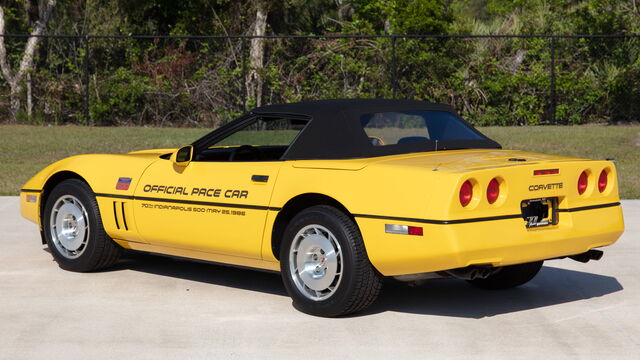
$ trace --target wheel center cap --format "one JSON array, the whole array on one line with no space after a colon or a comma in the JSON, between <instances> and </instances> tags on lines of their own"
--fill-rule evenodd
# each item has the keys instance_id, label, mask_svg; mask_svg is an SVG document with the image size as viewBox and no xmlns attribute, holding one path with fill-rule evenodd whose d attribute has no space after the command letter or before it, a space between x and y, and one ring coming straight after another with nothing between
<instances>
[{"instance_id":1,"label":"wheel center cap","mask_svg":"<svg viewBox=\"0 0 640 360\"><path fill-rule=\"evenodd\" d=\"M305 285L311 289L319 291L324 290L330 286L336 276L337 268L337 261L333 247L327 237L319 234L309 234L301 242L299 247L300 249L295 259L301 280Z\"/></svg>"},{"instance_id":2,"label":"wheel center cap","mask_svg":"<svg viewBox=\"0 0 640 360\"><path fill-rule=\"evenodd\" d=\"M67 214L62 221L63 232L65 236L69 238L73 238L73 237L77 236L78 228L78 223L76 217L72 214Z\"/></svg>"}]
</instances>

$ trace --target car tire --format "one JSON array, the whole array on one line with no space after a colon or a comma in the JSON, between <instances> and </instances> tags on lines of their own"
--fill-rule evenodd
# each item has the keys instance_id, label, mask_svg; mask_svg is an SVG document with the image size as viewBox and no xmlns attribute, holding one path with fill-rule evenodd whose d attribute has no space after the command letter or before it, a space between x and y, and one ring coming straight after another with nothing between
<instances>
[{"instance_id":1,"label":"car tire","mask_svg":"<svg viewBox=\"0 0 640 360\"><path fill-rule=\"evenodd\" d=\"M484 289L495 290L511 288L525 284L534 278L538 273L543 265L543 261L539 261L529 263L507 266L502 267L495 273L484 279L480 279L468 280L473 286Z\"/></svg>"},{"instance_id":2,"label":"car tire","mask_svg":"<svg viewBox=\"0 0 640 360\"><path fill-rule=\"evenodd\" d=\"M106 268L114 264L121 254L122 248L113 241L106 233L103 226L98 205L92 190L85 182L78 179L68 179L55 186L47 198L42 220L43 228L46 242L54 259L62 269L78 272L88 272Z\"/></svg>"},{"instance_id":3,"label":"car tire","mask_svg":"<svg viewBox=\"0 0 640 360\"><path fill-rule=\"evenodd\" d=\"M382 277L378 274L369 261L360 231L354 221L342 212L333 207L322 205L308 208L302 211L291 220L285 229L281 245L280 256L281 273L286 290L293 300L294 307L303 312L314 316L331 317L344 315L360 311L368 307L376 300L382 285ZM302 264L306 271L302 271Z\"/></svg>"}]
</instances>

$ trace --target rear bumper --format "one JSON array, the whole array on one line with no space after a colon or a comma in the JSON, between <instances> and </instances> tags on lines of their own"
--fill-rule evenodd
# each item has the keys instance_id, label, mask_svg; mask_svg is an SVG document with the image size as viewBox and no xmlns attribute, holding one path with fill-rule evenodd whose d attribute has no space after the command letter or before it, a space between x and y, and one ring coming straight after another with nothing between
<instances>
[{"instance_id":1,"label":"rear bumper","mask_svg":"<svg viewBox=\"0 0 640 360\"><path fill-rule=\"evenodd\" d=\"M497 219L455 224L433 224L356 216L370 260L376 269L385 276L403 275L437 271L476 265L504 266L583 253L593 248L610 245L618 239L624 230L624 225L621 205L600 208L587 208L576 211L559 213L558 224L540 228L527 229L522 218ZM424 236L414 236L385 233L385 224L397 224L419 226L424 228Z\"/></svg>"}]
</instances>

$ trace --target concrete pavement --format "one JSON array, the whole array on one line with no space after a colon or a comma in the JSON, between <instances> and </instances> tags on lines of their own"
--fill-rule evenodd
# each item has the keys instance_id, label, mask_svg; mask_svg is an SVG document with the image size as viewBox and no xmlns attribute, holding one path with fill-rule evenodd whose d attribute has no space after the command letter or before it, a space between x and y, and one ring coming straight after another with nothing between
<instances>
[{"instance_id":1,"label":"concrete pavement","mask_svg":"<svg viewBox=\"0 0 640 360\"><path fill-rule=\"evenodd\" d=\"M386 284L378 301L367 311L347 318L323 319L302 314L293 308L278 275L141 254L130 254L114 268L101 273L79 274L61 270L41 243L36 226L20 217L17 197L0 197L0 359L111 359L115 358L168 359L208 358L351 359L541 359L579 358L592 359L640 359L640 201L622 201L627 230L619 242L606 249L602 261L583 264L568 260L549 261L534 280L521 288L495 292L477 290L458 280L432 280L416 288L394 283Z\"/></svg>"}]
</instances>

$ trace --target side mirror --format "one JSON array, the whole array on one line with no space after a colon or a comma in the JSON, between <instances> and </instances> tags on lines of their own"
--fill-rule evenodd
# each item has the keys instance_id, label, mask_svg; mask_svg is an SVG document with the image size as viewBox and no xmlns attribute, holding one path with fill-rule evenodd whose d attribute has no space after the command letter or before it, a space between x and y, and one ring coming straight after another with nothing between
<instances>
[{"instance_id":1,"label":"side mirror","mask_svg":"<svg viewBox=\"0 0 640 360\"><path fill-rule=\"evenodd\" d=\"M172 154L171 159L175 165L181 167L185 167L191 162L193 154L193 146L190 145L182 147Z\"/></svg>"}]
</instances>

